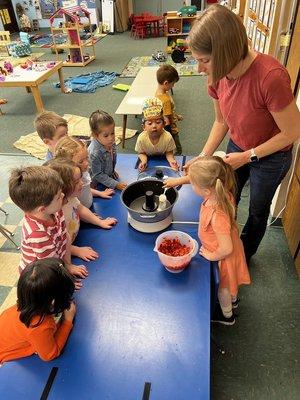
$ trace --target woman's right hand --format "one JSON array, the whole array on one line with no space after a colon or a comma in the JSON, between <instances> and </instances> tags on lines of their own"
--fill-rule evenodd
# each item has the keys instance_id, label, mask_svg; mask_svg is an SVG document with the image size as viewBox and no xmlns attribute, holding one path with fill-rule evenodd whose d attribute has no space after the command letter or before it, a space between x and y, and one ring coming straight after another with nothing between
<instances>
[{"instance_id":1,"label":"woman's right hand","mask_svg":"<svg viewBox=\"0 0 300 400\"><path fill-rule=\"evenodd\" d=\"M76 312L76 305L74 301L72 301L70 305L69 309L64 310L63 312L63 316L65 320L72 322L75 316Z\"/></svg>"}]
</instances>

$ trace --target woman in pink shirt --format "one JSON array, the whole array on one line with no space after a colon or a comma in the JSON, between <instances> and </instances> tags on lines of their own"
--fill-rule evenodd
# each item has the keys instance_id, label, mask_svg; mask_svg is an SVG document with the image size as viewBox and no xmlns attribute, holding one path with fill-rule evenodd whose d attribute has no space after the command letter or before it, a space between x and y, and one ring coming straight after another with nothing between
<instances>
[{"instance_id":1,"label":"woman in pink shirt","mask_svg":"<svg viewBox=\"0 0 300 400\"><path fill-rule=\"evenodd\" d=\"M292 156L292 145L299 137L300 115L294 100L287 71L276 59L271 56L255 52L249 48L245 27L239 17L225 7L218 5L213 5L206 10L193 25L189 37L189 43L193 56L198 62L198 71L208 74L208 93L213 99L215 114L215 120L208 138L200 156L212 155L228 132L230 137L224 161L231 165L236 171L238 190L236 198L238 204L241 192L246 182L250 179L250 199L249 216L241 235L248 263L255 253L265 233L271 202L277 188L290 168ZM186 165L186 170L198 156Z\"/></svg>"}]
</instances>

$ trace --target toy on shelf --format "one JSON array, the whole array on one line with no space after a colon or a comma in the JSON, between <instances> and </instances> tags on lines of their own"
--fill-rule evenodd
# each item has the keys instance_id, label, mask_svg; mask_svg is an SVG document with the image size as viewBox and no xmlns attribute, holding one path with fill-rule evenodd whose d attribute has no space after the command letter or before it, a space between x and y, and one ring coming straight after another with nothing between
<instances>
[{"instance_id":1,"label":"toy on shelf","mask_svg":"<svg viewBox=\"0 0 300 400\"><path fill-rule=\"evenodd\" d=\"M170 35L171 34L179 34L179 32L180 32L178 28L172 27L170 27L168 31Z\"/></svg>"},{"instance_id":2,"label":"toy on shelf","mask_svg":"<svg viewBox=\"0 0 300 400\"><path fill-rule=\"evenodd\" d=\"M167 50L166 51L171 54L176 47L185 52L189 52L190 51L185 41L185 40L189 33L193 23L196 19L196 7L192 6L185 6L180 9L182 14L177 16L168 14L167 13L166 22ZM194 10L194 13L191 11ZM189 9L189 11L186 10Z\"/></svg>"},{"instance_id":3,"label":"toy on shelf","mask_svg":"<svg viewBox=\"0 0 300 400\"><path fill-rule=\"evenodd\" d=\"M51 31L53 38L53 44L52 48L55 52L58 60L59 58L59 54L63 49L67 49L69 53L65 62L64 60L64 66L84 66L86 65L95 59L95 52L93 36L93 30L90 18L90 13L87 9L80 6L73 7L67 7L58 9L50 18ZM61 35L61 31L67 34L67 43L60 44L56 42L56 35ZM63 17L64 21L60 23L58 27L54 27L55 17ZM91 54L85 54L88 47L91 51Z\"/></svg>"},{"instance_id":4,"label":"toy on shelf","mask_svg":"<svg viewBox=\"0 0 300 400\"><path fill-rule=\"evenodd\" d=\"M177 13L178 16L186 16L191 17L196 15L197 13L197 7L195 6L185 6L185 5L179 9Z\"/></svg>"}]
</instances>

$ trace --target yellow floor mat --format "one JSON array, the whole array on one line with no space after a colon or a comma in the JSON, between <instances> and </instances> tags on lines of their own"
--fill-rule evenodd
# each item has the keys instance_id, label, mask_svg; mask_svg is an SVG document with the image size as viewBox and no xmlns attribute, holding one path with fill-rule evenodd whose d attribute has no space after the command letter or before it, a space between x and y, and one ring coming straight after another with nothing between
<instances>
[{"instance_id":1,"label":"yellow floor mat","mask_svg":"<svg viewBox=\"0 0 300 400\"><path fill-rule=\"evenodd\" d=\"M16 148L25 152L35 157L40 159L44 159L47 151L47 147L38 136L37 132L34 132L27 135L21 137L13 144ZM68 124L68 131L70 136L85 136L88 138L90 135L90 130L89 125L88 118L70 114L66 114L62 117L67 120ZM119 144L121 142L122 134L122 127L115 127L116 139L116 144ZM136 133L136 130L130 129L126 129L126 139L133 137Z\"/></svg>"}]
</instances>

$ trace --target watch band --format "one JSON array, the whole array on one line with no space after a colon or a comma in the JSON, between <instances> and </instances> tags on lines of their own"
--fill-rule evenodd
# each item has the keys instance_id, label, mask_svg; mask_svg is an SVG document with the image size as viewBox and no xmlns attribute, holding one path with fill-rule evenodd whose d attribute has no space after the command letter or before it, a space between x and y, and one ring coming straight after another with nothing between
<instances>
[{"instance_id":1,"label":"watch band","mask_svg":"<svg viewBox=\"0 0 300 400\"><path fill-rule=\"evenodd\" d=\"M259 160L259 159L255 153L255 151L253 147L250 151L251 152L250 155L250 162L255 162Z\"/></svg>"}]
</instances>

